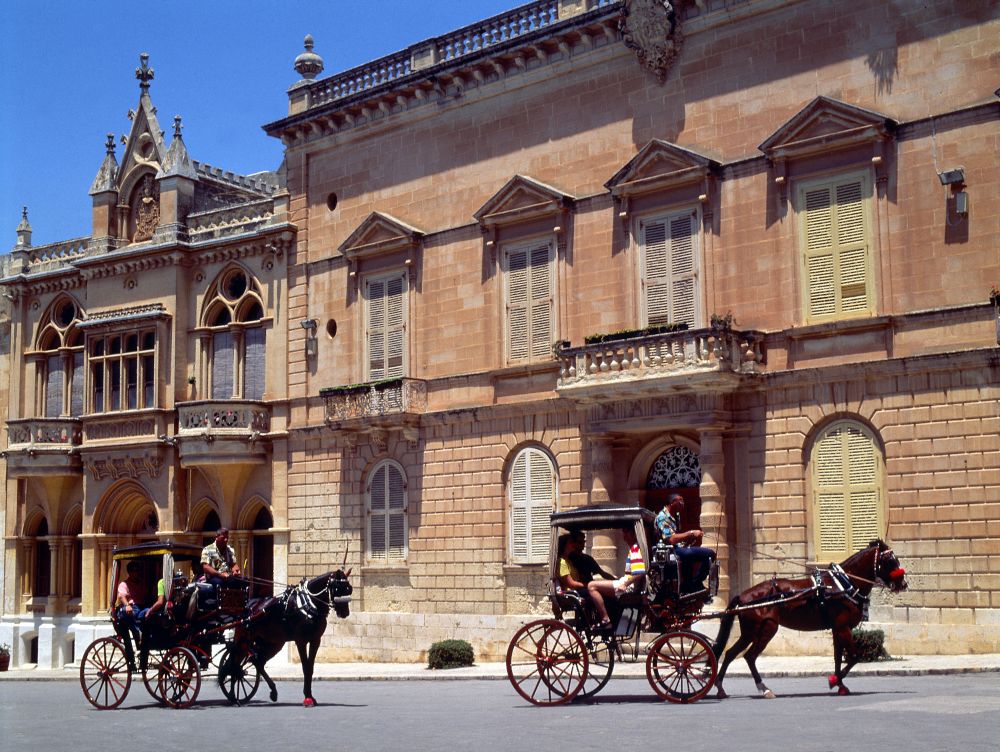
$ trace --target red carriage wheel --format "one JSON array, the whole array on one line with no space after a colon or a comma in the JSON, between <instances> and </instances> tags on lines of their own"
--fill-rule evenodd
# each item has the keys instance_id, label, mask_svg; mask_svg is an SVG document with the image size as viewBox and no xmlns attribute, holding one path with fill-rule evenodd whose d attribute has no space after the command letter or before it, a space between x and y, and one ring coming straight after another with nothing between
<instances>
[{"instance_id":1,"label":"red carriage wheel","mask_svg":"<svg viewBox=\"0 0 1000 752\"><path fill-rule=\"evenodd\" d=\"M588 652L580 636L571 628L562 622L550 619L531 622L519 629L509 644L506 660L508 677L515 690L526 700L537 705L557 705L572 700L581 690L587 677L589 661Z\"/></svg>"},{"instance_id":2,"label":"red carriage wheel","mask_svg":"<svg viewBox=\"0 0 1000 752\"><path fill-rule=\"evenodd\" d=\"M80 670L80 681L83 692L88 701L97 708L103 710L116 708L123 702L128 693L132 680L125 647L121 641L106 636L95 641L88 646L81 661Z\"/></svg>"},{"instance_id":3,"label":"red carriage wheel","mask_svg":"<svg viewBox=\"0 0 1000 752\"><path fill-rule=\"evenodd\" d=\"M617 647L612 639L600 637L594 637L588 651L588 669L584 683L576 699L589 699L602 690L609 680L613 672L616 657Z\"/></svg>"},{"instance_id":4,"label":"red carriage wheel","mask_svg":"<svg viewBox=\"0 0 1000 752\"><path fill-rule=\"evenodd\" d=\"M197 659L189 649L182 647L173 647L164 654L157 675L157 694L162 701L171 707L182 708L190 707L196 701L201 685L201 675Z\"/></svg>"},{"instance_id":5,"label":"red carriage wheel","mask_svg":"<svg viewBox=\"0 0 1000 752\"><path fill-rule=\"evenodd\" d=\"M713 686L717 673L717 662L711 645L707 639L697 633L679 630L665 633L654 641L647 655L646 667L647 679L654 690L661 698L671 702L682 703L694 702L704 697Z\"/></svg>"}]
</instances>

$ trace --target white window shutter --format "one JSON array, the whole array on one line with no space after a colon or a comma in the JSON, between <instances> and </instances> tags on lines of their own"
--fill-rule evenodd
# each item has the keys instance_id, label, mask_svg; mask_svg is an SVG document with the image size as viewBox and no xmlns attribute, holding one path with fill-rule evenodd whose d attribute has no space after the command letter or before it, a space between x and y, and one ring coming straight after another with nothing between
<instances>
[{"instance_id":1,"label":"white window shutter","mask_svg":"<svg viewBox=\"0 0 1000 752\"><path fill-rule=\"evenodd\" d=\"M386 378L386 350L385 346L386 330L385 302L386 286L385 280L368 280L366 284L368 316L367 325L368 359L368 380L376 381Z\"/></svg>"},{"instance_id":2,"label":"white window shutter","mask_svg":"<svg viewBox=\"0 0 1000 752\"><path fill-rule=\"evenodd\" d=\"M253 400L262 400L265 388L266 340L265 330L261 327L253 327L245 330L244 340L245 346L244 371L244 399Z\"/></svg>"},{"instance_id":3,"label":"white window shutter","mask_svg":"<svg viewBox=\"0 0 1000 752\"><path fill-rule=\"evenodd\" d=\"M397 466L388 462L384 462L372 472L368 496L368 559L382 561L404 561L408 552L408 531L405 477Z\"/></svg>"},{"instance_id":4,"label":"white window shutter","mask_svg":"<svg viewBox=\"0 0 1000 752\"><path fill-rule=\"evenodd\" d=\"M640 224L639 232L642 249L645 316L647 325L674 323L686 323L693 328L697 320L697 296L696 255L698 248L698 234L697 215L691 211L667 217L647 219Z\"/></svg>"},{"instance_id":5,"label":"white window shutter","mask_svg":"<svg viewBox=\"0 0 1000 752\"><path fill-rule=\"evenodd\" d=\"M550 261L550 244L546 244L531 249L530 258L530 304L531 308L530 323L530 354L532 359L542 359L550 357L553 337L552 330L552 307L553 303L552 282L552 265Z\"/></svg>"},{"instance_id":6,"label":"white window shutter","mask_svg":"<svg viewBox=\"0 0 1000 752\"><path fill-rule=\"evenodd\" d=\"M529 515L527 485L527 470L528 464L527 455L523 452L516 457L512 467L510 484L511 524L511 557L513 562L520 563L529 561Z\"/></svg>"},{"instance_id":7,"label":"white window shutter","mask_svg":"<svg viewBox=\"0 0 1000 752\"><path fill-rule=\"evenodd\" d=\"M406 282L405 273L389 277L371 279L366 282L368 365L368 380L374 381L405 376L406 335Z\"/></svg>"},{"instance_id":8,"label":"white window shutter","mask_svg":"<svg viewBox=\"0 0 1000 752\"><path fill-rule=\"evenodd\" d=\"M671 302L670 319L671 323L686 323L690 328L695 326L696 289L695 266L695 242L696 238L695 215L690 213L673 217L670 222L670 266Z\"/></svg>"},{"instance_id":9,"label":"white window shutter","mask_svg":"<svg viewBox=\"0 0 1000 752\"><path fill-rule=\"evenodd\" d=\"M529 353L529 295L528 290L529 276L528 265L529 257L527 249L515 249L508 253L507 285L508 335L508 360L514 363L527 360Z\"/></svg>"},{"instance_id":10,"label":"white window shutter","mask_svg":"<svg viewBox=\"0 0 1000 752\"><path fill-rule=\"evenodd\" d=\"M648 325L667 324L670 318L670 279L668 262L667 225L663 220L650 220L641 224L641 242L643 246L646 318Z\"/></svg>"},{"instance_id":11,"label":"white window shutter","mask_svg":"<svg viewBox=\"0 0 1000 752\"><path fill-rule=\"evenodd\" d=\"M369 535L368 558L375 560L383 560L387 559L388 545L386 533L387 510L386 505L386 483L387 465L383 465L375 470L372 475L369 492L369 516L368 523Z\"/></svg>"},{"instance_id":12,"label":"white window shutter","mask_svg":"<svg viewBox=\"0 0 1000 752\"><path fill-rule=\"evenodd\" d=\"M218 400L231 400L234 396L234 342L232 332L216 332L213 336L212 381L211 398Z\"/></svg>"},{"instance_id":13,"label":"white window shutter","mask_svg":"<svg viewBox=\"0 0 1000 752\"><path fill-rule=\"evenodd\" d=\"M386 341L385 350L386 354L385 377L389 379L404 376L405 320L405 312L404 281L403 276L387 279L386 286Z\"/></svg>"},{"instance_id":14,"label":"white window shutter","mask_svg":"<svg viewBox=\"0 0 1000 752\"><path fill-rule=\"evenodd\" d=\"M513 563L539 563L547 560L550 535L550 516L555 507L556 486L554 470L549 457L538 449L528 448L519 453L512 466L509 491L511 514L511 559Z\"/></svg>"},{"instance_id":15,"label":"white window shutter","mask_svg":"<svg viewBox=\"0 0 1000 752\"><path fill-rule=\"evenodd\" d=\"M388 519L387 532L388 545L387 550L387 558L393 560L402 560L406 558L407 552L407 535L406 494L405 481L399 469L393 465L387 465L387 515Z\"/></svg>"}]
</instances>

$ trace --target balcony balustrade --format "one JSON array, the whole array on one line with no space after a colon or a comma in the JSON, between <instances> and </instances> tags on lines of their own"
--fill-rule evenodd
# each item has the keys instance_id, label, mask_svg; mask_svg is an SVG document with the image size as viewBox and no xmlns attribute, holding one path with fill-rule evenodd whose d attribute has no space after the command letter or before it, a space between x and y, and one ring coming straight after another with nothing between
<instances>
[{"instance_id":1,"label":"balcony balustrade","mask_svg":"<svg viewBox=\"0 0 1000 752\"><path fill-rule=\"evenodd\" d=\"M81 445L81 421L76 418L30 418L11 420L7 422L8 446L4 453L7 461L8 471L12 477L26 477L46 475L73 475L81 469L80 460L76 450Z\"/></svg>"},{"instance_id":2,"label":"balcony balustrade","mask_svg":"<svg viewBox=\"0 0 1000 752\"><path fill-rule=\"evenodd\" d=\"M333 427L349 432L366 432L383 429L408 429L414 427L417 417L426 411L427 401L426 382L418 379L401 378L384 381L324 389L321 394L326 404L326 422Z\"/></svg>"},{"instance_id":3,"label":"balcony balustrade","mask_svg":"<svg viewBox=\"0 0 1000 752\"><path fill-rule=\"evenodd\" d=\"M554 349L561 366L557 390L565 396L604 390L613 385L615 389L607 395L612 398L622 396L623 390L641 393L674 389L697 388L703 390L730 390L738 385L742 377L758 374L766 362L763 333L754 331L739 331L728 328L705 328L635 336L615 341L606 341L574 347L562 342Z\"/></svg>"},{"instance_id":4,"label":"balcony balustrade","mask_svg":"<svg viewBox=\"0 0 1000 752\"><path fill-rule=\"evenodd\" d=\"M268 405L259 402L239 400L216 400L178 403L178 437L214 435L249 438L270 431L270 409Z\"/></svg>"}]
</instances>

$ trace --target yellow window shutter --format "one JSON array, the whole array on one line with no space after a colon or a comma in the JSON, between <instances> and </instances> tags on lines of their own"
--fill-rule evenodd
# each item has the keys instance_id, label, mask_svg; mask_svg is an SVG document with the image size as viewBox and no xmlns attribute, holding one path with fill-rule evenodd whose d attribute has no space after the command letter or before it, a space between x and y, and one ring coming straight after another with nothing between
<instances>
[{"instance_id":1,"label":"yellow window shutter","mask_svg":"<svg viewBox=\"0 0 1000 752\"><path fill-rule=\"evenodd\" d=\"M848 482L849 507L850 552L856 551L881 535L881 520L879 500L878 473L878 457L876 448L871 438L858 428L847 428L846 432L847 453L849 469Z\"/></svg>"},{"instance_id":2,"label":"yellow window shutter","mask_svg":"<svg viewBox=\"0 0 1000 752\"><path fill-rule=\"evenodd\" d=\"M847 549L847 533L846 502L844 484L844 455L839 430L835 429L829 432L818 441L815 452L815 463L814 476L816 487L816 502L815 515L817 523L817 556L821 559L842 559Z\"/></svg>"},{"instance_id":3,"label":"yellow window shutter","mask_svg":"<svg viewBox=\"0 0 1000 752\"><path fill-rule=\"evenodd\" d=\"M861 174L820 185L806 185L799 190L799 204L803 230L806 283L806 303L809 320L821 320L843 314L862 313L872 310L872 290L870 246L865 207L870 192L867 178Z\"/></svg>"}]
</instances>

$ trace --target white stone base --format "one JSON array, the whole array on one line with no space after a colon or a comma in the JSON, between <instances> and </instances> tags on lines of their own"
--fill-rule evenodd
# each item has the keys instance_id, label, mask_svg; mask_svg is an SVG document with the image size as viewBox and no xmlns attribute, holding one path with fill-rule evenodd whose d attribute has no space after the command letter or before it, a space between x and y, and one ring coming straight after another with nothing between
<instances>
[{"instance_id":1,"label":"white stone base","mask_svg":"<svg viewBox=\"0 0 1000 752\"><path fill-rule=\"evenodd\" d=\"M33 666L43 669L58 669L78 662L87 646L95 639L114 634L107 617L88 617L74 616L52 617L26 614L7 616L0 620L0 643L11 644L11 669ZM31 642L37 637L37 662L31 662Z\"/></svg>"}]
</instances>

